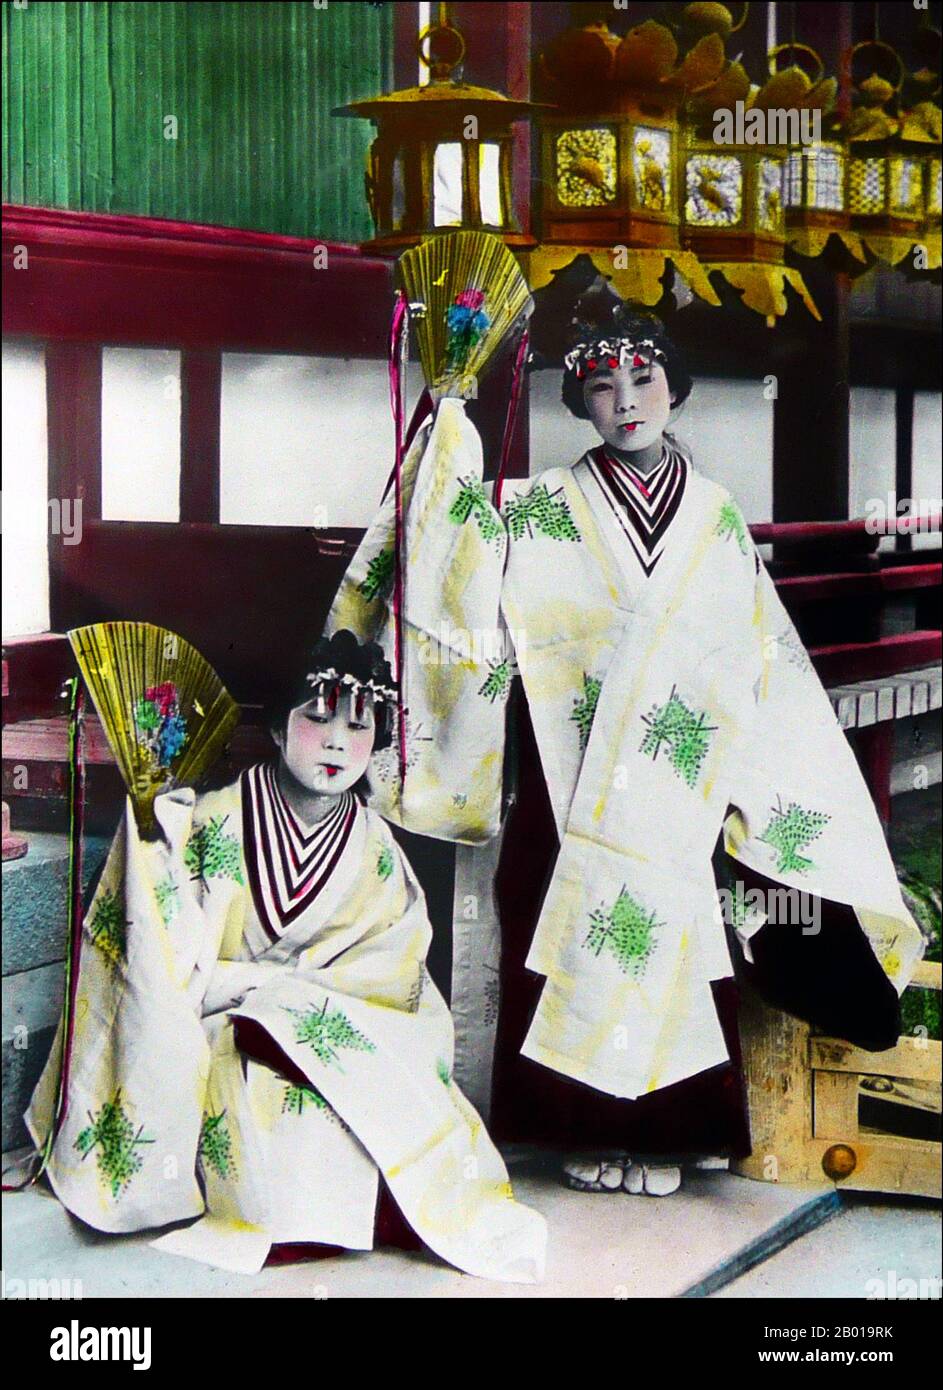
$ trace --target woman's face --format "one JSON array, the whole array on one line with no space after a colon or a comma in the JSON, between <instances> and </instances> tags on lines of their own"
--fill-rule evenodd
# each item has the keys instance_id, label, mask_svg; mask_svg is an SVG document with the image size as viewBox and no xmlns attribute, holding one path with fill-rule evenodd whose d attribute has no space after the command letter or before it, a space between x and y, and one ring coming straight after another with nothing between
<instances>
[{"instance_id":1,"label":"woman's face","mask_svg":"<svg viewBox=\"0 0 943 1390\"><path fill-rule=\"evenodd\" d=\"M294 778L311 792L336 795L353 787L366 771L373 748L375 731L374 712L368 703L358 717L351 695L341 691L335 709L319 715L315 697L290 711L284 732L275 736L284 762Z\"/></svg>"},{"instance_id":2,"label":"woman's face","mask_svg":"<svg viewBox=\"0 0 943 1390\"><path fill-rule=\"evenodd\" d=\"M617 368L601 365L587 374L583 387L584 401L593 425L607 444L621 452L636 452L649 448L659 440L668 423L672 401L664 369L657 363L635 354L632 360Z\"/></svg>"}]
</instances>

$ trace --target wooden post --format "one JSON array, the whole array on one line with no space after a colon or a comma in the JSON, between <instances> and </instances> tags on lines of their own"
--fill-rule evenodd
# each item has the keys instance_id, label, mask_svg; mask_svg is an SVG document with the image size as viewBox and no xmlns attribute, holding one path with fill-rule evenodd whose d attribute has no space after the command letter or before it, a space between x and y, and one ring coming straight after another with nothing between
<instances>
[{"instance_id":1,"label":"wooden post","mask_svg":"<svg viewBox=\"0 0 943 1390\"><path fill-rule=\"evenodd\" d=\"M731 1160L731 1169L739 1175L765 1181L801 1182L810 1180L806 1145L811 1136L812 1098L812 1076L808 1063L810 1025L765 1005L758 995L745 981L741 981L740 1030L744 1078L747 1091L752 1151L748 1157Z\"/></svg>"},{"instance_id":2,"label":"wooden post","mask_svg":"<svg viewBox=\"0 0 943 1390\"><path fill-rule=\"evenodd\" d=\"M220 448L221 370L221 353L212 351L184 351L181 355L181 433L179 522L219 523L220 518Z\"/></svg>"},{"instance_id":3,"label":"wooden post","mask_svg":"<svg viewBox=\"0 0 943 1390\"><path fill-rule=\"evenodd\" d=\"M98 343L54 342L46 346L47 442L48 454L48 498L62 509L68 505L75 513L71 520L82 525L101 518L102 498L101 418L102 412L102 349ZM54 631L60 627L61 596L63 569L64 527L49 524L50 627Z\"/></svg>"}]
</instances>

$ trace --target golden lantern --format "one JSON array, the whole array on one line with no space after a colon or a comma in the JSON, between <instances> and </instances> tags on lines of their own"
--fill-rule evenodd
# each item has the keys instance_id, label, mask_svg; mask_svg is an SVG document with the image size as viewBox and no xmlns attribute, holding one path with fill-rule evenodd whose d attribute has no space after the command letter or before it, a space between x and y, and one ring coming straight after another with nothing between
<instances>
[{"instance_id":1,"label":"golden lantern","mask_svg":"<svg viewBox=\"0 0 943 1390\"><path fill-rule=\"evenodd\" d=\"M705 35L679 63L676 38L666 26L648 20L619 39L603 21L567 31L543 50L537 66L538 95L553 106L538 115L541 146L540 246L529 258L529 280L534 290L548 283L555 272L585 253L625 298L651 306L660 301L666 263L670 261L697 294L714 305L720 302L697 260L680 245L680 134L678 110L686 92L712 83L724 62L722 41L715 35Z\"/></svg>"},{"instance_id":2,"label":"golden lantern","mask_svg":"<svg viewBox=\"0 0 943 1390\"><path fill-rule=\"evenodd\" d=\"M447 7L440 6L440 19L418 38L419 56L430 70L430 82L336 108L333 114L368 118L376 124L377 134L370 151L365 190L377 233L363 248L379 254L396 253L436 233L484 229L515 249L533 247L535 239L522 233L514 218L512 176L513 123L530 115L534 104L456 80L452 74L464 58L465 46L461 33L447 20Z\"/></svg>"},{"instance_id":3,"label":"golden lantern","mask_svg":"<svg viewBox=\"0 0 943 1390\"><path fill-rule=\"evenodd\" d=\"M919 238L925 210L923 141L902 134L903 121L888 108L897 101L904 75L903 65L895 49L883 41L872 39L856 44L851 51L852 58L865 50L889 58L895 81L874 69L855 88L856 105L845 124L849 150L847 197L852 232L858 232L866 249L879 259L895 266L905 258Z\"/></svg>"},{"instance_id":4,"label":"golden lantern","mask_svg":"<svg viewBox=\"0 0 943 1390\"><path fill-rule=\"evenodd\" d=\"M847 153L839 123L834 111L837 83L835 77L824 77L824 66L818 53L808 45L794 41L779 45L769 53L770 76L777 76L779 56L786 52L804 55L814 70L804 91L801 79L795 78L797 110L817 114L817 128L810 134L800 131L800 138L789 142L784 170L783 193L787 244L796 253L811 258L820 257L834 236L844 249L836 268L861 272L867 268L868 259L858 235L850 230L850 218L847 206Z\"/></svg>"},{"instance_id":5,"label":"golden lantern","mask_svg":"<svg viewBox=\"0 0 943 1390\"><path fill-rule=\"evenodd\" d=\"M789 283L815 318L821 318L799 271L784 264L786 233L784 178L789 148L777 122L773 132L769 111L800 111L799 102L807 100L814 85L798 66L774 73L761 90L755 92L741 63L730 63L711 87L694 95L687 104L689 133L684 165L683 244L694 252L707 270L720 272L729 284L742 291L742 302L772 324L788 310L784 287Z\"/></svg>"},{"instance_id":6,"label":"golden lantern","mask_svg":"<svg viewBox=\"0 0 943 1390\"><path fill-rule=\"evenodd\" d=\"M941 185L943 181L943 167L941 163L941 110L934 100L940 92L939 73L924 68L910 75L911 100L901 114L900 138L908 147L918 153L923 171L923 217L917 231L916 244L924 249L923 263L918 270L938 271L941 266Z\"/></svg>"}]
</instances>

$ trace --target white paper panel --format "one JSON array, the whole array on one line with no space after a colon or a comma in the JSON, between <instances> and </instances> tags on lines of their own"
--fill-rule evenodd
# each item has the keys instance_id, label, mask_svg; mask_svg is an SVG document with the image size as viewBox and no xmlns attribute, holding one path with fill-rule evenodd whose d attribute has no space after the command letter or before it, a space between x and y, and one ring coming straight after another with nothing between
<instances>
[{"instance_id":1,"label":"white paper panel","mask_svg":"<svg viewBox=\"0 0 943 1390\"><path fill-rule=\"evenodd\" d=\"M943 502L940 497L943 492L943 463L941 453L941 394L922 392L915 395L913 429L913 466L912 473L914 498L923 502L925 510L940 512ZM914 548L931 548L940 545L940 532L933 534L915 534Z\"/></svg>"},{"instance_id":2,"label":"white paper panel","mask_svg":"<svg viewBox=\"0 0 943 1390\"><path fill-rule=\"evenodd\" d=\"M2 354L3 560L2 634L5 638L49 631L47 512L47 463L45 358L43 348L4 342Z\"/></svg>"},{"instance_id":3,"label":"white paper panel","mask_svg":"<svg viewBox=\"0 0 943 1390\"><path fill-rule=\"evenodd\" d=\"M896 442L895 393L891 388L852 387L850 394L849 419L849 517L860 518L869 514L869 503L880 499L886 510L888 494L894 492L896 473ZM886 536L880 540L880 549L892 550L895 546L894 537Z\"/></svg>"},{"instance_id":4,"label":"white paper panel","mask_svg":"<svg viewBox=\"0 0 943 1390\"><path fill-rule=\"evenodd\" d=\"M386 362L253 354L223 354L221 448L221 520L227 523L337 527L365 527L372 521L393 463L393 434ZM410 405L418 389L418 367L410 367Z\"/></svg>"},{"instance_id":5,"label":"white paper panel","mask_svg":"<svg viewBox=\"0 0 943 1390\"><path fill-rule=\"evenodd\" d=\"M104 348L102 364L102 513L104 520L151 521L178 521L180 476L180 353L169 350L125 348Z\"/></svg>"},{"instance_id":6,"label":"white paper panel","mask_svg":"<svg viewBox=\"0 0 943 1390\"><path fill-rule=\"evenodd\" d=\"M460 225L462 220L462 146L455 141L436 145L434 157L433 186L433 217L435 227Z\"/></svg>"},{"instance_id":7,"label":"white paper panel","mask_svg":"<svg viewBox=\"0 0 943 1390\"><path fill-rule=\"evenodd\" d=\"M502 220L500 177L500 147L493 143L485 143L480 146L479 197L482 223L489 226L501 226Z\"/></svg>"}]
</instances>

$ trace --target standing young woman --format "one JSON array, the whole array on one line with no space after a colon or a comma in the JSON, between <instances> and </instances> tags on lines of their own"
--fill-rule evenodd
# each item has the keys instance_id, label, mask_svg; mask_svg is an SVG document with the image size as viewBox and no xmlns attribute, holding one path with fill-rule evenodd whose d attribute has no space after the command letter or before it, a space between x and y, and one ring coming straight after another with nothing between
<instances>
[{"instance_id":1,"label":"standing young woman","mask_svg":"<svg viewBox=\"0 0 943 1390\"><path fill-rule=\"evenodd\" d=\"M770 998L871 1049L893 1046L899 1027L898 998L924 948L920 933L904 905L878 818L847 741L729 492L697 472L668 432L672 412L691 390L684 364L656 318L617 303L601 322L576 322L563 376L563 402L595 426L601 442L574 463L545 470L496 511L481 493L481 446L459 400L446 398L413 447L406 507L401 684L408 711L421 715L423 738L411 737L390 812L429 834L477 843L493 834L500 816L500 768L506 731L499 698L510 690L510 660L502 659L474 692L448 678L455 656L430 636L462 626L473 637L505 625L515 652L557 841L546 878L529 880L530 901L502 921L504 959L495 1100L499 1134L604 1147L615 1154L568 1167L574 1185L662 1195L679 1184L677 1167L632 1162L640 1147L720 1150L743 1143L743 1115L731 1095L736 1049L729 945L719 907L711 858L721 829L741 881L791 889L831 906L814 934L799 920L774 924L760 911L738 929ZM364 588L370 564L389 541L388 509L368 533L334 605L333 622L379 631L384 595ZM692 1080L720 1083L707 1119ZM515 852L509 833L504 842L502 874ZM517 820L516 845L537 830ZM474 506L459 505L478 485Z\"/></svg>"}]
</instances>

